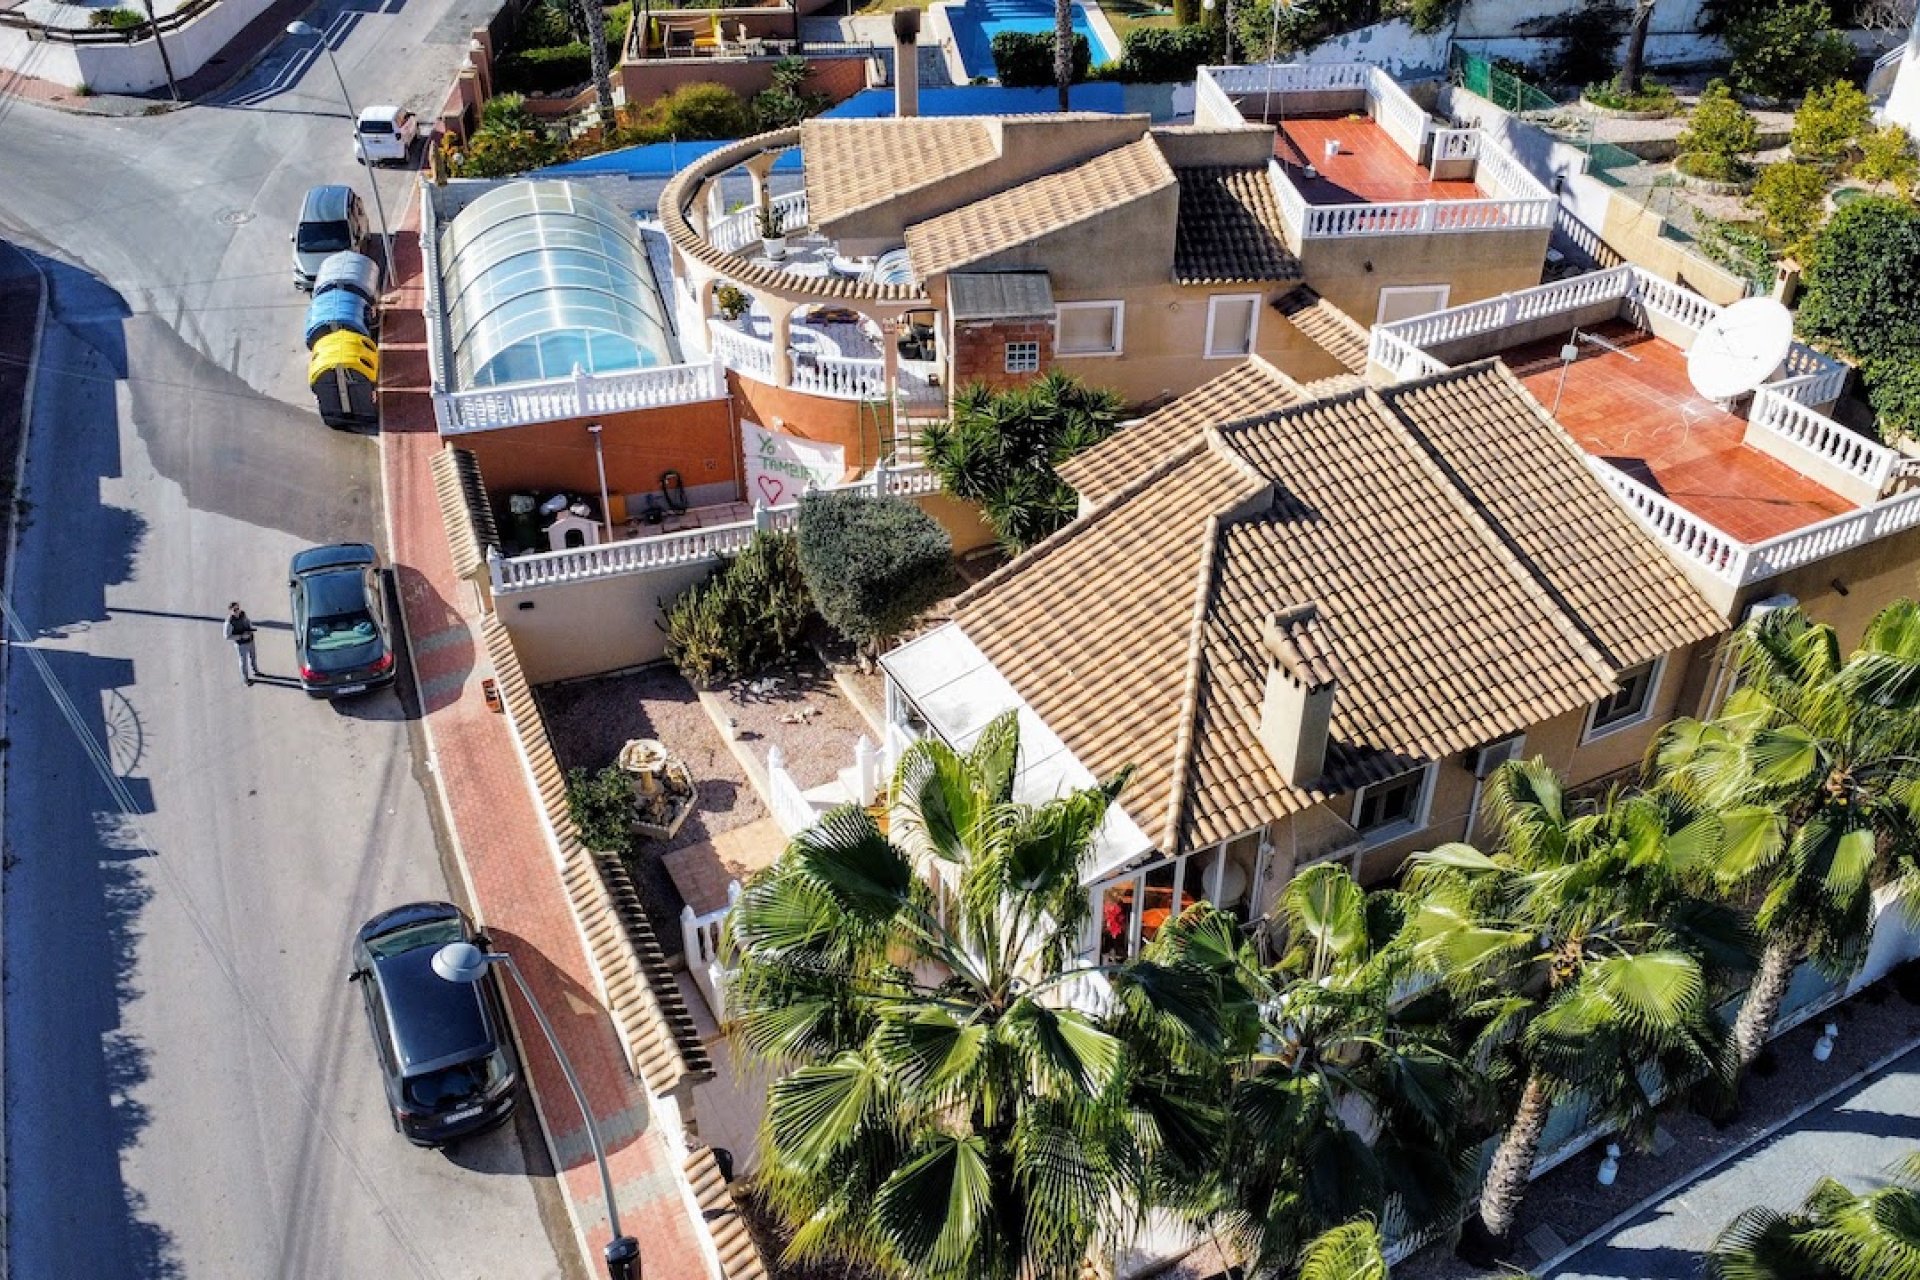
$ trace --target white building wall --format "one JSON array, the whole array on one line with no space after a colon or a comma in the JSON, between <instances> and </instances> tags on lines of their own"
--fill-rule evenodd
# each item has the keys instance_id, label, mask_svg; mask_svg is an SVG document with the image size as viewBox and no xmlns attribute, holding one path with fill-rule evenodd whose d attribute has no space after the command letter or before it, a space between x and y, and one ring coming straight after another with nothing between
<instances>
[{"instance_id":1,"label":"white building wall","mask_svg":"<svg viewBox=\"0 0 1920 1280\"><path fill-rule=\"evenodd\" d=\"M1891 91L1882 112L1884 122L1902 125L1911 133L1920 133L1920 12L1916 12L1915 20Z\"/></svg>"}]
</instances>

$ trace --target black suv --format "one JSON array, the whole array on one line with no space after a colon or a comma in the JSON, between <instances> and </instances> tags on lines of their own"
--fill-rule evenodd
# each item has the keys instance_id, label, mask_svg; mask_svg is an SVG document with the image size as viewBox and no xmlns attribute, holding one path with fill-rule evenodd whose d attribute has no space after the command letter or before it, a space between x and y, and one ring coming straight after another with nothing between
<instances>
[{"instance_id":1,"label":"black suv","mask_svg":"<svg viewBox=\"0 0 1920 1280\"><path fill-rule=\"evenodd\" d=\"M485 949L488 941L475 933L459 908L446 902L419 902L395 908L369 919L354 939L352 981L360 986L396 1128L418 1146L437 1146L504 1121L512 1112L519 1069L510 1041L500 989L491 969L477 983L461 984L441 978L432 967L433 956L449 943L468 942Z\"/></svg>"}]
</instances>

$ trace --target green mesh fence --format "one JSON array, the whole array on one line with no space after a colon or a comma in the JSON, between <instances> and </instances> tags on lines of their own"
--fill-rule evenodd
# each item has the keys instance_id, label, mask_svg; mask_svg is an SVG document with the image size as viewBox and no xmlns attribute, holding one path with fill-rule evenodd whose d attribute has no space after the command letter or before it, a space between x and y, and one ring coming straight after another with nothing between
<instances>
[{"instance_id":1,"label":"green mesh fence","mask_svg":"<svg viewBox=\"0 0 1920 1280\"><path fill-rule=\"evenodd\" d=\"M1517 113L1555 110L1560 106L1554 99L1536 87L1494 64L1487 58L1470 53L1456 45L1451 48L1450 66L1454 82L1490 101L1504 110Z\"/></svg>"}]
</instances>

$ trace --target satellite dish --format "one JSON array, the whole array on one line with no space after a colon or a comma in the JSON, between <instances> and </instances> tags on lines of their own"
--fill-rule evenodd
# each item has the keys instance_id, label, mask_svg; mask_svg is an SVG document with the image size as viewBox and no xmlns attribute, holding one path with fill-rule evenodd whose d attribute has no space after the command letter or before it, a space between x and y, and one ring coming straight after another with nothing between
<instances>
[{"instance_id":1,"label":"satellite dish","mask_svg":"<svg viewBox=\"0 0 1920 1280\"><path fill-rule=\"evenodd\" d=\"M1722 404L1754 389L1769 379L1785 360L1793 343L1793 318L1788 308L1771 298L1746 298L1728 307L1703 327L1688 353L1688 377L1695 390L1706 398Z\"/></svg>"}]
</instances>

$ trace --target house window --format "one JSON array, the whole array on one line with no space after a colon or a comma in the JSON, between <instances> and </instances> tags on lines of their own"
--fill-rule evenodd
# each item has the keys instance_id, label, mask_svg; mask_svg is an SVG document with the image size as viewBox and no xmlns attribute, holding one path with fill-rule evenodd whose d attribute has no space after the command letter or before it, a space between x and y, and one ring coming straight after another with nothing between
<instances>
[{"instance_id":1,"label":"house window","mask_svg":"<svg viewBox=\"0 0 1920 1280\"><path fill-rule=\"evenodd\" d=\"M1025 374L1037 372L1039 368L1040 350L1038 341L1018 341L1005 344L1005 372L1012 374Z\"/></svg>"},{"instance_id":2,"label":"house window","mask_svg":"<svg viewBox=\"0 0 1920 1280\"><path fill-rule=\"evenodd\" d=\"M1124 303L1114 302L1063 303L1058 305L1056 323L1057 336L1056 351L1058 355L1119 355L1122 349Z\"/></svg>"},{"instance_id":3,"label":"house window","mask_svg":"<svg viewBox=\"0 0 1920 1280\"><path fill-rule=\"evenodd\" d=\"M1615 691L1593 705L1589 713L1583 742L1644 722L1651 714L1653 697L1664 663L1664 658L1635 666L1621 673L1617 679Z\"/></svg>"},{"instance_id":4,"label":"house window","mask_svg":"<svg viewBox=\"0 0 1920 1280\"><path fill-rule=\"evenodd\" d=\"M1213 296L1209 300L1205 347L1206 358L1231 358L1248 356L1254 350L1261 299L1258 294Z\"/></svg>"},{"instance_id":5,"label":"house window","mask_svg":"<svg viewBox=\"0 0 1920 1280\"><path fill-rule=\"evenodd\" d=\"M1142 946L1153 940L1164 925L1196 902L1209 901L1244 924L1251 919L1263 844L1262 832L1254 831L1214 846L1148 865L1091 887L1093 941L1088 945L1101 963L1118 964L1138 954Z\"/></svg>"},{"instance_id":6,"label":"house window","mask_svg":"<svg viewBox=\"0 0 1920 1280\"><path fill-rule=\"evenodd\" d=\"M1373 842L1385 841L1419 829L1425 825L1432 771L1432 765L1424 765L1391 778L1362 787L1356 797L1352 820L1353 829Z\"/></svg>"},{"instance_id":7,"label":"house window","mask_svg":"<svg viewBox=\"0 0 1920 1280\"><path fill-rule=\"evenodd\" d=\"M1383 324L1423 315L1446 308L1450 295L1450 285L1417 285L1409 286L1383 287L1379 294L1376 324Z\"/></svg>"}]
</instances>

